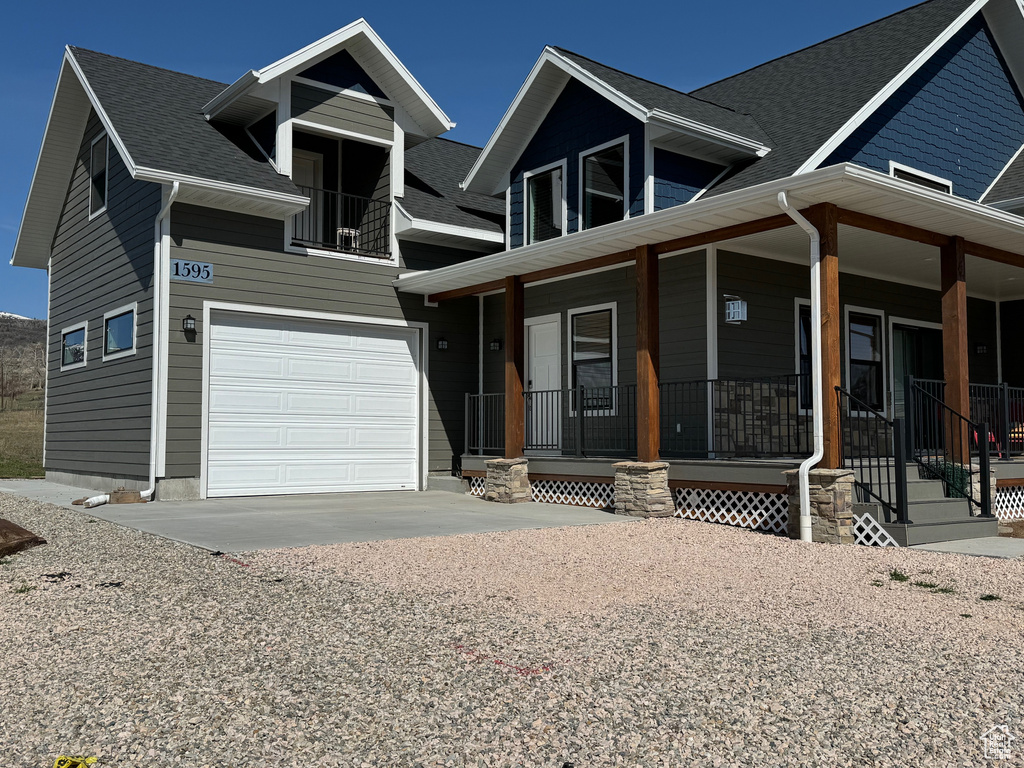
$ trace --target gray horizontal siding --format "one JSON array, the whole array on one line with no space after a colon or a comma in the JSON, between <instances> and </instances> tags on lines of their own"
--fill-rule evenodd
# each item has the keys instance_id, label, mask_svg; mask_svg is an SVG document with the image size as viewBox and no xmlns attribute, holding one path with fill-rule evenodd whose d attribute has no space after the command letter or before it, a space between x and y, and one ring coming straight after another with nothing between
<instances>
[{"instance_id":1,"label":"gray horizontal siding","mask_svg":"<svg viewBox=\"0 0 1024 768\"><path fill-rule=\"evenodd\" d=\"M46 443L46 470L141 478L148 477L151 373L153 222L160 205L160 185L134 181L111 144L109 160L108 204L106 211L89 221L89 146L102 129L94 113L89 118L54 239L50 274L48 379ZM102 361L104 312L132 302L138 302L136 355L116 360ZM61 372L61 329L88 320L86 367Z\"/></svg>"},{"instance_id":2,"label":"gray horizontal siding","mask_svg":"<svg viewBox=\"0 0 1024 768\"><path fill-rule=\"evenodd\" d=\"M431 471L450 470L454 456L462 452L464 395L476 388L477 353L476 298L447 302L436 308L425 307L421 297L397 294L391 282L408 264L418 269L425 262L439 265L461 261L475 255L416 243L403 243L400 267L287 253L283 252L284 232L282 223L232 213L177 204L171 214L173 257L212 263L215 284L171 282L170 328L179 328L186 313L198 318L195 341L187 341L181 332L171 333L168 390L167 477L195 477L200 473L202 345L203 341L202 310L204 300L428 323L429 438L428 467ZM435 340L443 335L448 341L448 350L438 351Z\"/></svg>"},{"instance_id":3,"label":"gray horizontal siding","mask_svg":"<svg viewBox=\"0 0 1024 768\"><path fill-rule=\"evenodd\" d=\"M394 140L394 112L391 107L383 106L367 100L356 98L293 82L291 96L291 117L296 118L385 140Z\"/></svg>"}]
</instances>

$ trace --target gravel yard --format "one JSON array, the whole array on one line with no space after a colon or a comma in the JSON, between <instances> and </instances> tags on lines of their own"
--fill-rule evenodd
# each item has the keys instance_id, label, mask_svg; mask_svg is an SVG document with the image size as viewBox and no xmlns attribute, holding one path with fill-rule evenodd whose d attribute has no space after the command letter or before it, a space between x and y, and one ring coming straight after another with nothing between
<instances>
[{"instance_id":1,"label":"gravel yard","mask_svg":"<svg viewBox=\"0 0 1024 768\"><path fill-rule=\"evenodd\" d=\"M622 766L742 765L984 766L981 733L1003 723L1024 740L1021 705L1024 688L1024 563L920 552L806 545L726 527L675 520L316 547L220 557L96 520L85 514L0 495L0 515L45 536L50 544L14 556L0 566L0 743L6 766L49 766L58 754L96 754L113 765L254 766Z\"/></svg>"}]
</instances>

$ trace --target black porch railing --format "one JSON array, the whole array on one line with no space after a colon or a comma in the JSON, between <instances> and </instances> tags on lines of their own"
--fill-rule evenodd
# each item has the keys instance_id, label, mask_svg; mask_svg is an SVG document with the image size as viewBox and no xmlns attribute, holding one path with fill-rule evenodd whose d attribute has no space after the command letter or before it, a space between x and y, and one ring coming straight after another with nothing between
<instances>
[{"instance_id":1,"label":"black porch railing","mask_svg":"<svg viewBox=\"0 0 1024 768\"><path fill-rule=\"evenodd\" d=\"M881 413L840 387L835 387L839 408L843 466L854 472L854 479L859 501L875 503L881 507L886 522L909 524L908 508L906 444L904 424L900 419L889 420Z\"/></svg>"},{"instance_id":2,"label":"black porch railing","mask_svg":"<svg viewBox=\"0 0 1024 768\"><path fill-rule=\"evenodd\" d=\"M1003 460L1008 460L1013 457L1024 455L1024 388L1010 386L1004 383L1000 385L971 384L969 388L970 408L972 421L988 423L990 431L986 437L991 450Z\"/></svg>"},{"instance_id":3,"label":"black porch railing","mask_svg":"<svg viewBox=\"0 0 1024 768\"><path fill-rule=\"evenodd\" d=\"M667 458L772 458L805 456L812 450L811 414L798 406L804 376L794 375L760 379L703 380L660 383L661 454ZM563 456L625 458L636 456L637 415L635 384L524 392L525 450ZM466 451L479 454L499 453L503 448L504 419L503 394L467 395L466 406Z\"/></svg>"},{"instance_id":4,"label":"black porch railing","mask_svg":"<svg viewBox=\"0 0 1024 768\"><path fill-rule=\"evenodd\" d=\"M987 423L974 422L946 405L943 398L941 382L918 380L908 376L906 387L906 408L909 440L908 445L910 458L923 468L924 476L942 480L946 498L967 498L982 516L991 516L990 459L990 431ZM978 455L975 467L972 454ZM973 482L976 474L980 482Z\"/></svg>"},{"instance_id":5,"label":"black porch railing","mask_svg":"<svg viewBox=\"0 0 1024 768\"><path fill-rule=\"evenodd\" d=\"M310 198L309 206L294 216L292 226L292 239L295 244L353 254L377 257L390 257L390 202L327 190L307 187L299 187L302 193Z\"/></svg>"}]
</instances>

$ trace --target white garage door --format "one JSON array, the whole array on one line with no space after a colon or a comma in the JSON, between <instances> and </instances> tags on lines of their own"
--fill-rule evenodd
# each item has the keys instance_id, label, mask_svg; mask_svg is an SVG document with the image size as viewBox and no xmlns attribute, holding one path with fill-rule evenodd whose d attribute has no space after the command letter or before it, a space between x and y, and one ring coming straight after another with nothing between
<instances>
[{"instance_id":1,"label":"white garage door","mask_svg":"<svg viewBox=\"0 0 1024 768\"><path fill-rule=\"evenodd\" d=\"M377 490L416 489L420 435L418 333L414 329L214 312L210 333L207 493L209 497Z\"/></svg>"}]
</instances>

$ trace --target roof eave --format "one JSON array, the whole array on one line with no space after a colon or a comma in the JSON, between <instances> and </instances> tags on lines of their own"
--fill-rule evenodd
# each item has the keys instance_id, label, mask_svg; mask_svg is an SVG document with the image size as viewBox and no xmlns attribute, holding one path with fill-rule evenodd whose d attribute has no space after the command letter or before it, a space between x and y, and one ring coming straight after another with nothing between
<instances>
[{"instance_id":1,"label":"roof eave","mask_svg":"<svg viewBox=\"0 0 1024 768\"><path fill-rule=\"evenodd\" d=\"M259 73L254 70L249 70L216 96L201 109L207 120L212 120L230 103L244 95L254 86L260 82Z\"/></svg>"}]
</instances>

